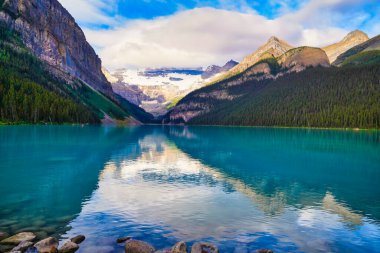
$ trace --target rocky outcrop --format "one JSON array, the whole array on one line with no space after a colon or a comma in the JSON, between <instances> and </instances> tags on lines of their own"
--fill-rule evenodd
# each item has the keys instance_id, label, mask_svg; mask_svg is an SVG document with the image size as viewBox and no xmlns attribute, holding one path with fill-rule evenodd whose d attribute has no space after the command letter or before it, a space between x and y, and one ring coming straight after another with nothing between
<instances>
[{"instance_id":1,"label":"rocky outcrop","mask_svg":"<svg viewBox=\"0 0 380 253\"><path fill-rule=\"evenodd\" d=\"M23 41L26 45L36 56L52 67L52 71L60 70L84 81L97 90L109 95L112 94L112 89L101 70L101 61L87 41L83 32L69 13L57 0L5 0L0 12L0 23L14 29L21 34Z\"/></svg>"},{"instance_id":2,"label":"rocky outcrop","mask_svg":"<svg viewBox=\"0 0 380 253\"><path fill-rule=\"evenodd\" d=\"M310 66L315 67L319 66L328 67L330 66L329 60L326 54L323 50L319 48L305 47L301 47L292 49L287 52L280 57L279 57L278 61L282 68L287 70L291 72L299 72Z\"/></svg>"},{"instance_id":3,"label":"rocky outcrop","mask_svg":"<svg viewBox=\"0 0 380 253\"><path fill-rule=\"evenodd\" d=\"M336 60L338 56L357 45L358 45L368 40L368 35L363 32L359 30L356 30L351 32L343 38L343 40L337 43L328 46L323 48L323 49L326 53L330 61L330 63L332 63Z\"/></svg>"},{"instance_id":4,"label":"rocky outcrop","mask_svg":"<svg viewBox=\"0 0 380 253\"><path fill-rule=\"evenodd\" d=\"M243 59L244 60L231 69L225 74L221 76L216 78L213 82L218 82L243 72L260 61L265 59L272 58L276 58L282 55L289 50L294 48L286 42L276 37L272 36L265 44L260 47L254 52Z\"/></svg>"}]
</instances>

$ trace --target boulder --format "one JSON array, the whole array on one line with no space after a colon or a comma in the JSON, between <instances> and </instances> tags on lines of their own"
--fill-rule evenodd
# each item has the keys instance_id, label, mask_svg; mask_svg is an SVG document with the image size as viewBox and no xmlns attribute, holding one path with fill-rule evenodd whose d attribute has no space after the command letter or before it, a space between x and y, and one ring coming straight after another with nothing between
<instances>
[{"instance_id":1,"label":"boulder","mask_svg":"<svg viewBox=\"0 0 380 253\"><path fill-rule=\"evenodd\" d=\"M29 232L23 232L7 238L1 241L0 244L11 245L17 245L24 241L31 241L35 239L36 237L33 233Z\"/></svg>"},{"instance_id":2,"label":"boulder","mask_svg":"<svg viewBox=\"0 0 380 253\"><path fill-rule=\"evenodd\" d=\"M78 250L79 249L79 245L71 241L66 241L63 245L59 250L58 252L61 253L72 253Z\"/></svg>"},{"instance_id":3,"label":"boulder","mask_svg":"<svg viewBox=\"0 0 380 253\"><path fill-rule=\"evenodd\" d=\"M25 252L28 248L33 246L33 242L27 241L22 241L24 242L20 242L20 244L11 250L12 253L19 252Z\"/></svg>"},{"instance_id":4,"label":"boulder","mask_svg":"<svg viewBox=\"0 0 380 253\"><path fill-rule=\"evenodd\" d=\"M173 246L170 252L173 253L187 253L187 247L185 242L184 241L180 241L182 242L179 242Z\"/></svg>"},{"instance_id":5,"label":"boulder","mask_svg":"<svg viewBox=\"0 0 380 253\"><path fill-rule=\"evenodd\" d=\"M128 240L125 245L125 253L151 253L155 252L155 251L154 247L147 243L142 241L136 240Z\"/></svg>"},{"instance_id":6,"label":"boulder","mask_svg":"<svg viewBox=\"0 0 380 253\"><path fill-rule=\"evenodd\" d=\"M85 240L85 236L83 235L80 235L76 236L70 239L71 241L72 242L78 244L79 244Z\"/></svg>"},{"instance_id":7,"label":"boulder","mask_svg":"<svg viewBox=\"0 0 380 253\"><path fill-rule=\"evenodd\" d=\"M117 243L123 243L131 239L131 237L127 236L125 237L121 237L116 240Z\"/></svg>"},{"instance_id":8,"label":"boulder","mask_svg":"<svg viewBox=\"0 0 380 253\"><path fill-rule=\"evenodd\" d=\"M0 241L10 236L8 235L10 234L5 233L7 232L1 232L0 230Z\"/></svg>"},{"instance_id":9,"label":"boulder","mask_svg":"<svg viewBox=\"0 0 380 253\"><path fill-rule=\"evenodd\" d=\"M56 250L58 247L58 241L56 238L52 237L49 237L40 241L35 244L34 243L34 247L39 251L37 252L43 253L47 253L56 252Z\"/></svg>"},{"instance_id":10,"label":"boulder","mask_svg":"<svg viewBox=\"0 0 380 253\"><path fill-rule=\"evenodd\" d=\"M196 243L192 245L191 253L219 253L218 249L215 245L208 243Z\"/></svg>"}]
</instances>

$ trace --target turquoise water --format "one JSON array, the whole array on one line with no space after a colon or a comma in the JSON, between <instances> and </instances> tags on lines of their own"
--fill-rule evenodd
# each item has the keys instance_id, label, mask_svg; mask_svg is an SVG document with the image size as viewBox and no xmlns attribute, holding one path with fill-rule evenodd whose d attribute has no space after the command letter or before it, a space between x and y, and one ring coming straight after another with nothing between
<instances>
[{"instance_id":1,"label":"turquoise water","mask_svg":"<svg viewBox=\"0 0 380 253\"><path fill-rule=\"evenodd\" d=\"M0 231L15 233L23 231L35 231L41 239L51 234L63 240L77 234L85 234L87 238L81 245L80 252L123 252L123 247L115 243L116 237L129 236L149 242L159 249L170 246L180 240L186 240L190 246L194 241L209 241L219 246L221 252L250 252L259 248L269 248L279 252L380 252L380 132L327 131L322 130L251 128L191 127L166 127L152 126L128 128L64 126L1 126L0 131Z\"/></svg>"}]
</instances>

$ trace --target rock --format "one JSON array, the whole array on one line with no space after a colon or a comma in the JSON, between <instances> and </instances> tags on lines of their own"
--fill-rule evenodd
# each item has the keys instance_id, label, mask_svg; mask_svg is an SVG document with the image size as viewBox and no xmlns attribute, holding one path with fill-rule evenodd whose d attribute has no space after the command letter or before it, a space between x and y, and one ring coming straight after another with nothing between
<instances>
[{"instance_id":1,"label":"rock","mask_svg":"<svg viewBox=\"0 0 380 253\"><path fill-rule=\"evenodd\" d=\"M122 237L117 239L116 242L119 243L123 243L131 239L131 237L127 236L126 237Z\"/></svg>"},{"instance_id":2,"label":"rock","mask_svg":"<svg viewBox=\"0 0 380 253\"><path fill-rule=\"evenodd\" d=\"M0 252L8 252L14 248L14 245L0 245Z\"/></svg>"},{"instance_id":3,"label":"rock","mask_svg":"<svg viewBox=\"0 0 380 253\"><path fill-rule=\"evenodd\" d=\"M215 245L208 243L196 243L192 245L191 253L219 253L218 249Z\"/></svg>"},{"instance_id":4,"label":"rock","mask_svg":"<svg viewBox=\"0 0 380 253\"><path fill-rule=\"evenodd\" d=\"M79 244L85 240L85 236L83 235L80 235L76 236L70 239L71 241L72 242L78 244Z\"/></svg>"},{"instance_id":5,"label":"rock","mask_svg":"<svg viewBox=\"0 0 380 253\"><path fill-rule=\"evenodd\" d=\"M22 241L24 242L20 242L20 244L11 250L12 253L19 252L25 252L28 248L33 246L33 243L29 241Z\"/></svg>"},{"instance_id":6,"label":"rock","mask_svg":"<svg viewBox=\"0 0 380 253\"><path fill-rule=\"evenodd\" d=\"M48 253L55 252L58 246L58 241L56 238L52 237L48 237L48 238L42 240L36 243L34 246L38 251L38 252L43 253Z\"/></svg>"},{"instance_id":7,"label":"rock","mask_svg":"<svg viewBox=\"0 0 380 253\"><path fill-rule=\"evenodd\" d=\"M154 247L147 243L142 241L136 240L128 240L125 245L125 253L151 253L155 252L155 251Z\"/></svg>"},{"instance_id":8,"label":"rock","mask_svg":"<svg viewBox=\"0 0 380 253\"><path fill-rule=\"evenodd\" d=\"M259 249L254 252L258 253L275 253L271 250L267 249Z\"/></svg>"},{"instance_id":9,"label":"rock","mask_svg":"<svg viewBox=\"0 0 380 253\"><path fill-rule=\"evenodd\" d=\"M34 234L30 232L23 232L7 238L1 241L0 244L13 245L17 245L23 241L31 241L35 239L36 238L35 234Z\"/></svg>"},{"instance_id":10,"label":"rock","mask_svg":"<svg viewBox=\"0 0 380 253\"><path fill-rule=\"evenodd\" d=\"M10 235L5 232L0 232L0 241L8 237L10 237L8 236Z\"/></svg>"},{"instance_id":11,"label":"rock","mask_svg":"<svg viewBox=\"0 0 380 253\"><path fill-rule=\"evenodd\" d=\"M1 1L2 5L0 9L0 23L19 32L23 41L37 57L46 62L55 69L71 75L81 79L97 90L107 94L112 94L112 88L101 71L101 60L88 42L82 30L68 11L56 0L35 0L31 1L11 0Z\"/></svg>"},{"instance_id":12,"label":"rock","mask_svg":"<svg viewBox=\"0 0 380 253\"><path fill-rule=\"evenodd\" d=\"M78 250L79 249L79 245L71 241L66 241L63 245L59 250L58 252L61 253L72 253Z\"/></svg>"},{"instance_id":13,"label":"rock","mask_svg":"<svg viewBox=\"0 0 380 253\"><path fill-rule=\"evenodd\" d=\"M183 241L181 241L174 245L170 252L173 253L187 253L187 247L185 242Z\"/></svg>"}]
</instances>

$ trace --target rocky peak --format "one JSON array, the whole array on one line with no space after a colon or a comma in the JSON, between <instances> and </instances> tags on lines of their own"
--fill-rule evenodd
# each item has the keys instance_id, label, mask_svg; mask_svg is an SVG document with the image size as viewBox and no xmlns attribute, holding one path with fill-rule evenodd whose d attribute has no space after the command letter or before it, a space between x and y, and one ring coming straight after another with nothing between
<instances>
[{"instance_id":1,"label":"rocky peak","mask_svg":"<svg viewBox=\"0 0 380 253\"><path fill-rule=\"evenodd\" d=\"M358 45L367 41L369 40L368 35L363 32L359 30L354 30L346 35L340 42L333 44L323 48L323 49L326 53L331 63L335 61L339 55L343 54L344 53L350 49Z\"/></svg>"},{"instance_id":2,"label":"rocky peak","mask_svg":"<svg viewBox=\"0 0 380 253\"><path fill-rule=\"evenodd\" d=\"M244 71L258 62L266 58L275 57L275 58L280 56L289 50L293 48L294 47L290 45L286 42L276 37L272 36L265 44L260 47L254 52L246 57L245 57L243 61L231 70L233 72L240 73Z\"/></svg>"},{"instance_id":3,"label":"rocky peak","mask_svg":"<svg viewBox=\"0 0 380 253\"><path fill-rule=\"evenodd\" d=\"M101 70L101 61L87 41L83 32L69 13L57 0L5 0L0 11L0 23L9 27L20 33L24 43L36 56L45 62L51 67L51 71L55 73L65 73L65 78L69 76L78 78L86 82L95 89L107 94L112 94L112 89Z\"/></svg>"},{"instance_id":4,"label":"rocky peak","mask_svg":"<svg viewBox=\"0 0 380 253\"><path fill-rule=\"evenodd\" d=\"M367 34L359 30L354 30L346 35L341 42L359 41L363 42L368 40L369 38Z\"/></svg>"}]
</instances>

